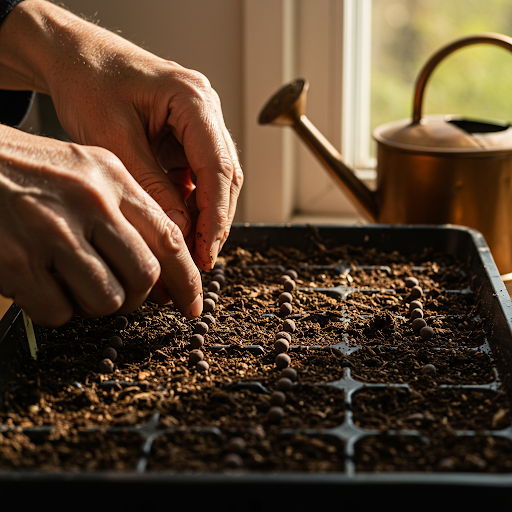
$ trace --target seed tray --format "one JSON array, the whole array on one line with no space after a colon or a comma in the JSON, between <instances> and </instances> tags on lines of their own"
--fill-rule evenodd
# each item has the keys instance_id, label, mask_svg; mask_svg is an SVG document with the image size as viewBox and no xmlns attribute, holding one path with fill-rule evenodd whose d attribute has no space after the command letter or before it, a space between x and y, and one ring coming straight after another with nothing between
<instances>
[{"instance_id":1,"label":"seed tray","mask_svg":"<svg viewBox=\"0 0 512 512\"><path fill-rule=\"evenodd\" d=\"M299 290L303 295L321 293L337 301L326 301L324 310L309 310L307 299L294 311L299 345L291 345L292 360L300 364L312 354L323 353L337 364L331 379L294 385L312 400L331 389L336 398L337 416L305 427L292 416L278 433L271 432L263 441L250 429L242 433L252 450L263 455L275 450L279 464L247 466L243 471L225 472L217 463L227 438L235 434L221 421L209 427L188 427L185 431L168 419L176 417L161 407L157 413L150 402L134 427L93 428L79 434L70 452L80 449L82 436L92 438L98 447L104 442L127 443L126 460L102 462L99 451L88 469L74 467L71 459L59 473L36 470L0 471L1 492L18 494L17 500L40 500L53 494L83 492L84 504L97 505L84 486L115 489L116 504L155 504L171 493L174 501L188 502L198 488L211 498L234 505L250 492L252 503L270 508L258 489L274 489L271 508L283 505L313 506L319 497L343 496L344 504L377 504L390 497L397 506L412 492L428 492L430 496L462 504L486 503L491 495L494 503L512 503L512 469L497 468L500 474L487 472L477 457L459 472L425 471L429 464L439 466L439 461L429 461L429 431L439 426L434 419L416 417L391 423L385 433L374 427L371 419L382 413L382 404L387 405L386 417L393 418L393 406L398 416L401 402L411 400L410 383L418 372L408 372L408 361L398 357L402 348L385 337L381 318L375 318L375 339L361 344L357 336L335 326L358 320L351 305L368 303L400 322L402 316L394 311L396 292L393 288L352 287L348 278L335 287L323 287L320 279ZM462 335L454 347L441 339L424 344L425 358L435 354L437 368L446 368L437 388L452 402L461 395L495 394L497 408L464 417L464 406L457 409L459 429L445 441L456 451L499 450L512 456L512 428L509 414L503 414L509 397L504 395L512 369L512 304L482 236L471 229L448 226L425 227L393 226L336 227L234 225L228 244L253 249L280 245L301 248L312 239L331 239L357 247L405 254L420 253L424 248L455 255L472 275L471 286L461 286L457 273L446 278L439 291L445 300L440 312L429 311L429 322L472 322L471 336ZM13 306L0 323L0 390L9 389L9 374L28 353L20 312ZM174 473L165 470L169 465L164 447L171 442L193 459L193 451L206 437L213 448L210 473L191 473L189 467ZM276 384L276 375L263 372L231 383L227 389L249 400L255 409L268 407L267 396ZM326 266L304 261L298 271L345 276L376 273L393 280L390 267L379 265L353 266L350 262ZM60 453L59 437L50 427L22 427L33 443L50 446L49 453ZM396 364L396 381L386 385L368 363L376 352L389 355L390 364ZM292 445L296 451L309 455L303 471L290 473L286 463ZM213 358L234 348L220 342L227 336L212 336L205 349ZM241 349L263 359L268 349L249 340ZM411 458L411 471L393 472L393 460ZM262 319L263 335L276 333L276 316ZM481 368L477 384L467 384L465 368ZM450 302L467 305L462 319L450 315ZM269 284L286 269L280 265L267 265ZM3 426L4 436L17 436L16 428ZM106 381L101 385L127 387L130 383ZM226 315L240 319L241 311L225 311ZM320 326L313 334L307 329L310 322ZM20 493L27 484L37 493ZM403 342L411 342L404 326ZM68 386L79 388L80 382L68 382ZM423 269L415 266L411 272L420 274ZM379 461L372 459L380 448ZM373 452L366 446L371 440Z\"/></svg>"}]
</instances>

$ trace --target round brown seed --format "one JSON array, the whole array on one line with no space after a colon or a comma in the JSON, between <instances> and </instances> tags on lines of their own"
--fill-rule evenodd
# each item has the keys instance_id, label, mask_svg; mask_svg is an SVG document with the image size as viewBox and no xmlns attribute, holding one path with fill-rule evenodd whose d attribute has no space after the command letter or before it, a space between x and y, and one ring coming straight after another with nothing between
<instances>
[{"instance_id":1,"label":"round brown seed","mask_svg":"<svg viewBox=\"0 0 512 512\"><path fill-rule=\"evenodd\" d=\"M288 275L291 279L296 280L297 280L298 276L298 274L296 270L292 269L288 269L287 271L286 269L285 275Z\"/></svg>"},{"instance_id":2,"label":"round brown seed","mask_svg":"<svg viewBox=\"0 0 512 512\"><path fill-rule=\"evenodd\" d=\"M429 326L425 326L420 329L420 336L421 336L423 340L427 341L433 338L434 334L434 330L430 327Z\"/></svg>"},{"instance_id":3,"label":"round brown seed","mask_svg":"<svg viewBox=\"0 0 512 512\"><path fill-rule=\"evenodd\" d=\"M437 373L437 371L436 367L432 364L427 364L423 366L422 371L424 373L433 377L435 377Z\"/></svg>"},{"instance_id":4,"label":"round brown seed","mask_svg":"<svg viewBox=\"0 0 512 512\"><path fill-rule=\"evenodd\" d=\"M210 298L205 298L203 301L203 310L207 312L213 312L215 309L215 302Z\"/></svg>"},{"instance_id":5,"label":"round brown seed","mask_svg":"<svg viewBox=\"0 0 512 512\"><path fill-rule=\"evenodd\" d=\"M414 331L418 332L424 327L427 325L425 320L422 318L417 318L413 320L411 325Z\"/></svg>"},{"instance_id":6,"label":"round brown seed","mask_svg":"<svg viewBox=\"0 0 512 512\"><path fill-rule=\"evenodd\" d=\"M271 405L276 406L283 407L286 402L286 396L284 392L280 391L274 391L271 396L270 401Z\"/></svg>"},{"instance_id":7,"label":"round brown seed","mask_svg":"<svg viewBox=\"0 0 512 512\"><path fill-rule=\"evenodd\" d=\"M296 329L296 326L294 320L290 319L285 319L282 325L282 331L294 333Z\"/></svg>"},{"instance_id":8,"label":"round brown seed","mask_svg":"<svg viewBox=\"0 0 512 512\"><path fill-rule=\"evenodd\" d=\"M289 276L285 274L281 276L279 281L281 285L284 285L286 281L292 281L292 278Z\"/></svg>"},{"instance_id":9,"label":"round brown seed","mask_svg":"<svg viewBox=\"0 0 512 512\"><path fill-rule=\"evenodd\" d=\"M215 318L212 316L207 314L202 317L203 322L207 324L209 326L215 324Z\"/></svg>"},{"instance_id":10,"label":"round brown seed","mask_svg":"<svg viewBox=\"0 0 512 512\"><path fill-rule=\"evenodd\" d=\"M418 299L423 295L423 291L421 287L419 286L414 286L411 288L410 295L413 299Z\"/></svg>"},{"instance_id":11,"label":"round brown seed","mask_svg":"<svg viewBox=\"0 0 512 512\"><path fill-rule=\"evenodd\" d=\"M209 365L206 361L202 360L196 364L196 370L200 373L206 373L209 369Z\"/></svg>"},{"instance_id":12,"label":"round brown seed","mask_svg":"<svg viewBox=\"0 0 512 512\"><path fill-rule=\"evenodd\" d=\"M423 318L423 311L419 308L415 308L417 309L412 310L410 314L411 321L417 318Z\"/></svg>"},{"instance_id":13,"label":"round brown seed","mask_svg":"<svg viewBox=\"0 0 512 512\"><path fill-rule=\"evenodd\" d=\"M113 372L114 368L114 362L107 358L105 358L98 362L98 371L101 373L109 373Z\"/></svg>"},{"instance_id":14,"label":"round brown seed","mask_svg":"<svg viewBox=\"0 0 512 512\"><path fill-rule=\"evenodd\" d=\"M284 416L284 411L282 407L278 406L272 406L269 410L268 415L268 419L270 423L277 423L281 422Z\"/></svg>"},{"instance_id":15,"label":"round brown seed","mask_svg":"<svg viewBox=\"0 0 512 512\"><path fill-rule=\"evenodd\" d=\"M294 368L288 367L283 369L282 368L281 376L289 379L293 382L295 382L297 378L297 372Z\"/></svg>"},{"instance_id":16,"label":"round brown seed","mask_svg":"<svg viewBox=\"0 0 512 512\"><path fill-rule=\"evenodd\" d=\"M194 327L193 334L198 334L202 336L208 332L208 325L206 322L202 322L200 321L196 323Z\"/></svg>"},{"instance_id":17,"label":"round brown seed","mask_svg":"<svg viewBox=\"0 0 512 512\"><path fill-rule=\"evenodd\" d=\"M280 304L287 303L292 303L293 299L293 296L288 292L283 292L279 295L278 299L278 303Z\"/></svg>"},{"instance_id":18,"label":"round brown seed","mask_svg":"<svg viewBox=\"0 0 512 512\"><path fill-rule=\"evenodd\" d=\"M208 291L216 293L219 292L219 291L221 287L220 283L218 281L214 280L215 281L211 281L208 286Z\"/></svg>"},{"instance_id":19,"label":"round brown seed","mask_svg":"<svg viewBox=\"0 0 512 512\"><path fill-rule=\"evenodd\" d=\"M289 332L283 331L279 331L275 336L275 340L283 338L286 339L290 344L292 340L291 334L290 336Z\"/></svg>"},{"instance_id":20,"label":"round brown seed","mask_svg":"<svg viewBox=\"0 0 512 512\"><path fill-rule=\"evenodd\" d=\"M416 277L409 277L405 279L405 285L407 288L411 288L419 285L419 281L418 280Z\"/></svg>"},{"instance_id":21,"label":"round brown seed","mask_svg":"<svg viewBox=\"0 0 512 512\"><path fill-rule=\"evenodd\" d=\"M198 349L193 349L189 354L189 362L193 365L195 365L204 359L204 355L202 351Z\"/></svg>"},{"instance_id":22,"label":"round brown seed","mask_svg":"<svg viewBox=\"0 0 512 512\"><path fill-rule=\"evenodd\" d=\"M114 321L114 325L116 329L121 330L125 330L128 325L128 319L124 316L118 316Z\"/></svg>"},{"instance_id":23,"label":"round brown seed","mask_svg":"<svg viewBox=\"0 0 512 512\"><path fill-rule=\"evenodd\" d=\"M228 442L227 446L227 450L230 452L237 453L241 453L245 452L246 448L246 444L245 440L241 437L232 437Z\"/></svg>"},{"instance_id":24,"label":"round brown seed","mask_svg":"<svg viewBox=\"0 0 512 512\"><path fill-rule=\"evenodd\" d=\"M212 280L210 284L214 282L217 282L219 285L219 290L225 283L225 278L224 273L221 273L217 271L212 277Z\"/></svg>"},{"instance_id":25,"label":"round brown seed","mask_svg":"<svg viewBox=\"0 0 512 512\"><path fill-rule=\"evenodd\" d=\"M238 453L229 453L227 454L226 454L223 460L224 464L228 467L234 469L239 468L244 465L243 464L243 460Z\"/></svg>"},{"instance_id":26,"label":"round brown seed","mask_svg":"<svg viewBox=\"0 0 512 512\"><path fill-rule=\"evenodd\" d=\"M112 336L109 341L109 345L115 349L118 349L122 347L123 345L123 340L118 336Z\"/></svg>"},{"instance_id":27,"label":"round brown seed","mask_svg":"<svg viewBox=\"0 0 512 512\"><path fill-rule=\"evenodd\" d=\"M289 303L282 303L280 307L280 314L285 315L283 316L289 315L292 313L293 309L291 304Z\"/></svg>"},{"instance_id":28,"label":"round brown seed","mask_svg":"<svg viewBox=\"0 0 512 512\"><path fill-rule=\"evenodd\" d=\"M283 288L286 292L290 292L296 289L296 282L290 279L283 284Z\"/></svg>"},{"instance_id":29,"label":"round brown seed","mask_svg":"<svg viewBox=\"0 0 512 512\"><path fill-rule=\"evenodd\" d=\"M417 300L413 300L409 305L409 311L411 311L418 308L422 310L423 310L423 306L421 302Z\"/></svg>"},{"instance_id":30,"label":"round brown seed","mask_svg":"<svg viewBox=\"0 0 512 512\"><path fill-rule=\"evenodd\" d=\"M285 368L289 366L291 362L291 359L289 355L285 353L281 353L276 356L275 361L276 366L281 369Z\"/></svg>"},{"instance_id":31,"label":"round brown seed","mask_svg":"<svg viewBox=\"0 0 512 512\"><path fill-rule=\"evenodd\" d=\"M290 391L293 387L293 381L286 377L281 377L277 382L276 386L279 391L286 392Z\"/></svg>"},{"instance_id":32,"label":"round brown seed","mask_svg":"<svg viewBox=\"0 0 512 512\"><path fill-rule=\"evenodd\" d=\"M199 334L195 334L191 336L190 340L190 344L193 349L197 349L201 348L204 344L204 337Z\"/></svg>"},{"instance_id":33,"label":"round brown seed","mask_svg":"<svg viewBox=\"0 0 512 512\"><path fill-rule=\"evenodd\" d=\"M117 356L117 351L112 347L108 347L103 350L102 355L103 358L109 359L113 362L116 360Z\"/></svg>"},{"instance_id":34,"label":"round brown seed","mask_svg":"<svg viewBox=\"0 0 512 512\"><path fill-rule=\"evenodd\" d=\"M213 300L214 303L217 304L219 300L219 296L216 293L212 292L207 292L205 295L205 299L209 299Z\"/></svg>"},{"instance_id":35,"label":"round brown seed","mask_svg":"<svg viewBox=\"0 0 512 512\"><path fill-rule=\"evenodd\" d=\"M284 353L288 351L289 349L289 343L286 339L282 338L280 338L275 342L274 346L277 353Z\"/></svg>"}]
</instances>

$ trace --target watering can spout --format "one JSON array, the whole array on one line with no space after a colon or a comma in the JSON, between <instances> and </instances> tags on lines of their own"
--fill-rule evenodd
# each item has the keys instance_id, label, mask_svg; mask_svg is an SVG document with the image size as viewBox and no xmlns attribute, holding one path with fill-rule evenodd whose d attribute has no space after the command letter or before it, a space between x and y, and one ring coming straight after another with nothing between
<instances>
[{"instance_id":1,"label":"watering can spout","mask_svg":"<svg viewBox=\"0 0 512 512\"><path fill-rule=\"evenodd\" d=\"M280 89L267 103L261 112L259 118L259 124L290 125L321 162L326 169L367 219L371 222L378 222L379 212L376 194L357 178L352 170L343 163L341 154L335 148L321 133L305 115L306 99L308 84L304 79L297 79Z\"/></svg>"}]
</instances>

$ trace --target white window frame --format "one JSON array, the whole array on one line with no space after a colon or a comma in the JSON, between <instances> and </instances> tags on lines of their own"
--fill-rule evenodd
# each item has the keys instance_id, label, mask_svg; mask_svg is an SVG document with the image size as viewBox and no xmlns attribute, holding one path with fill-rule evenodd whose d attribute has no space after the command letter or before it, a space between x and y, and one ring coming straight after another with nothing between
<instances>
[{"instance_id":1,"label":"white window frame","mask_svg":"<svg viewBox=\"0 0 512 512\"><path fill-rule=\"evenodd\" d=\"M345 162L351 166L360 178L371 180L375 178L374 161L369 157L371 12L371 0L245 0L244 7L244 153L242 159L245 167L246 183L243 199L243 219L248 222L286 222L306 216L329 216L334 219L350 217L351 221L363 220L318 162L289 127L258 126L256 121L261 108L275 91L295 77L302 76L311 82L306 115L335 146L341 149Z\"/></svg>"}]
</instances>

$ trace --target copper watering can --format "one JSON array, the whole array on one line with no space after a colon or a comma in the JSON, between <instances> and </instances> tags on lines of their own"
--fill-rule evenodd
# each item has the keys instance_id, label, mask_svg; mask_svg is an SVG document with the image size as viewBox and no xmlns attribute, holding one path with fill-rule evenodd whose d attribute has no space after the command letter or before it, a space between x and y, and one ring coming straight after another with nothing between
<instances>
[{"instance_id":1,"label":"copper watering can","mask_svg":"<svg viewBox=\"0 0 512 512\"><path fill-rule=\"evenodd\" d=\"M442 48L430 58L419 74L416 83L412 119L391 122L375 129L373 136L377 143L377 191L372 191L343 163L341 155L316 128L305 115L307 84L306 80L298 79L280 89L268 102L259 115L259 124L291 125L341 187L370 222L397 224L457 224L475 228L483 234L490 248L501 274L512 272L512 127L455 116L422 116L422 106L426 83L436 66L446 57L459 48L478 43L489 43L512 51L512 38L499 34L485 33L460 38Z\"/></svg>"}]
</instances>

